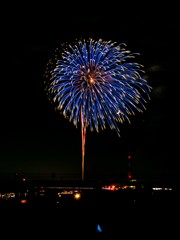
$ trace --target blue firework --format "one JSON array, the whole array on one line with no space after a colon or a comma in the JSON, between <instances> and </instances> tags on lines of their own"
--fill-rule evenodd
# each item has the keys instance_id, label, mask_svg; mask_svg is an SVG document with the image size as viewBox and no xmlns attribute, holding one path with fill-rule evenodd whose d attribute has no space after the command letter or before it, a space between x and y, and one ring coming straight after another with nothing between
<instances>
[{"instance_id":1,"label":"blue firework","mask_svg":"<svg viewBox=\"0 0 180 240\"><path fill-rule=\"evenodd\" d=\"M61 111L65 118L69 119L77 127L79 123L85 128L89 127L91 131L96 130L98 133L100 128L104 130L108 124L111 129L115 129L120 137L119 123L126 121L130 122L129 115L134 115L136 111L143 112L146 108L146 100L150 98L150 94L151 88L146 80L141 76L144 71L142 65L133 61L137 53L132 53L126 49L126 45L110 41L88 39L88 40L81 40L73 45L69 45L63 50L55 52L54 59L50 60L46 73L49 80L48 90L51 95L51 97L57 105L57 109Z\"/></svg>"}]
</instances>

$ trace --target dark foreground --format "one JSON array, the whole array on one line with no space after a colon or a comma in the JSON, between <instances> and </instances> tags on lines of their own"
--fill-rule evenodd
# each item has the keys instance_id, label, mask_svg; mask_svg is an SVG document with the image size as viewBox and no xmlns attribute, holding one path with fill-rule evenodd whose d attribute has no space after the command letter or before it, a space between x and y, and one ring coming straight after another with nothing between
<instances>
[{"instance_id":1,"label":"dark foreground","mask_svg":"<svg viewBox=\"0 0 180 240\"><path fill-rule=\"evenodd\" d=\"M152 190L152 188L131 190L133 189L117 190L87 189L80 190L75 189L75 192L81 193L81 198L74 199L72 189L59 189L55 188L47 193L47 189L45 194L29 196L16 198L5 201L1 199L0 204L0 209L1 213L0 222L1 234L5 234L6 238L31 239L55 239L53 238L63 239L120 239L124 238L129 239L135 238L142 239L150 239L163 238L176 239L179 235L179 217L180 211L179 202L180 204L179 188L168 190L164 189L160 190ZM27 200L24 204L21 200Z\"/></svg>"}]
</instances>

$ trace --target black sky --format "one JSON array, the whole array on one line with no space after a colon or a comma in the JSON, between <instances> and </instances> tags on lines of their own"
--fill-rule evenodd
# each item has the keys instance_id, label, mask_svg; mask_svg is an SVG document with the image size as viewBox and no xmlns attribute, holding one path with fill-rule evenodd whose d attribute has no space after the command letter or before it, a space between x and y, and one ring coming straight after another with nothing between
<instances>
[{"instance_id":1,"label":"black sky","mask_svg":"<svg viewBox=\"0 0 180 240\"><path fill-rule=\"evenodd\" d=\"M147 79L152 87L151 100L147 105L147 111L132 118L132 125L125 123L120 126L121 132L121 138L117 136L116 132L108 129L99 133L87 131L85 165L85 178L115 178L127 176L128 166L128 155L132 155L132 170L135 177L146 178L178 178L178 150L177 143L178 122L177 89L176 84L180 84L176 66L179 59L178 52L180 26L178 22L171 23L161 21L157 22L138 22L122 23L120 16L112 17L107 19L97 15L73 16L69 17L69 21L62 16L32 13L25 12L12 19L4 29L2 51L5 52L3 73L1 94L2 100L1 118L0 173L1 178L12 178L16 172L31 178L50 178L53 172L57 178L81 178L81 132L52 108L46 97L43 84L44 80L43 76L46 64L55 48L65 41L72 41L76 38L85 38L89 37L126 43L129 50L141 53L137 60L144 65Z\"/></svg>"}]
</instances>

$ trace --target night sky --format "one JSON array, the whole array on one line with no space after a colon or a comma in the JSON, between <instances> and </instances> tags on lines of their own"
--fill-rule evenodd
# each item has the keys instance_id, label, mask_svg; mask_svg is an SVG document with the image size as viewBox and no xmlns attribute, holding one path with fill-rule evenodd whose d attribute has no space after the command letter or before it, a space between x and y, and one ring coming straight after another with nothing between
<instances>
[{"instance_id":1,"label":"night sky","mask_svg":"<svg viewBox=\"0 0 180 240\"><path fill-rule=\"evenodd\" d=\"M77 38L86 38L91 37L97 39L110 40L120 43L126 43L128 50L141 53L135 60L144 65L145 76L153 89L150 94L151 100L146 104L147 110L142 114L138 113L131 118L131 124L125 123L120 125L121 137L119 138L116 133L108 128L98 133L87 130L85 161L85 178L92 179L115 179L127 177L128 165L128 156L131 155L131 168L134 177L148 179L178 179L179 172L178 167L178 120L177 91L179 80L178 68L176 66L179 59L178 55L180 26L177 22L157 22L125 23L119 16L102 19L98 14L72 17L68 21L62 16L33 13L23 13L16 18L12 18L8 26L4 27L2 50L5 54L1 93L2 103L1 111L0 178L13 178L16 172L30 179L50 179L52 175L59 179L81 179L81 130L75 126L56 111L47 99L44 89L44 73L46 64L55 48L65 41L71 42Z\"/></svg>"}]
</instances>

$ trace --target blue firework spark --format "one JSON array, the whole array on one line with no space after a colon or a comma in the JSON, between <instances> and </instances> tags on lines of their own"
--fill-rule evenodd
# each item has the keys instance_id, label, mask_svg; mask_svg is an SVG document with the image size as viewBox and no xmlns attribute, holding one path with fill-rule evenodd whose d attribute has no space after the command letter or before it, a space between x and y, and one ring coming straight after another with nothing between
<instances>
[{"instance_id":1,"label":"blue firework spark","mask_svg":"<svg viewBox=\"0 0 180 240\"><path fill-rule=\"evenodd\" d=\"M69 45L63 50L61 49L57 51L53 59L50 60L46 72L49 81L48 90L52 98L57 104L57 109L61 111L65 118L69 119L77 127L79 123L80 123L84 130L89 127L91 131L96 130L98 133L100 128L104 130L108 124L111 129L115 129L118 135L120 135L119 123L126 121L130 122L129 115L135 115L135 111L143 112L146 108L147 99L150 99L151 88L146 80L141 75L144 73L142 65L133 61L137 53L132 53L126 49L126 45L110 41L87 39L89 40L80 40L73 45Z\"/></svg>"}]
</instances>

